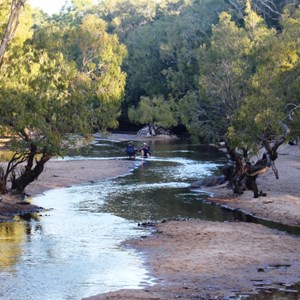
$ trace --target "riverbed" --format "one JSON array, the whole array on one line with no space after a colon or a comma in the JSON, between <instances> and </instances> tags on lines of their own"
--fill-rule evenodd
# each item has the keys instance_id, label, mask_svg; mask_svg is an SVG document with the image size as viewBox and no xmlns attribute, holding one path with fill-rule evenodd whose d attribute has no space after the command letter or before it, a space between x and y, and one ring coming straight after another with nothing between
<instances>
[{"instance_id":1,"label":"riverbed","mask_svg":"<svg viewBox=\"0 0 300 300\"><path fill-rule=\"evenodd\" d=\"M132 162L132 170L125 176L63 189L53 190L33 199L33 203L47 207L48 211L27 220L15 223L13 228L4 223L2 230L1 248L5 258L1 274L2 296L6 299L79 299L95 294L124 289L142 289L146 286L151 286L159 280L151 275L145 264L145 257L138 251L122 246L125 240L142 236L149 236L153 229L137 225L143 222L154 222L163 219L175 219L180 220L192 218L212 222L234 222L240 218L235 212L204 202L208 194L191 191L188 186L193 181L219 171L218 167L224 162L224 157L211 149L181 141L160 141L151 143L152 151L151 159L143 160L139 158ZM91 161L102 159L121 160L127 159L124 155L125 144L121 142L111 142L100 140L94 145L81 153L74 153L63 160Z\"/></svg>"}]
</instances>

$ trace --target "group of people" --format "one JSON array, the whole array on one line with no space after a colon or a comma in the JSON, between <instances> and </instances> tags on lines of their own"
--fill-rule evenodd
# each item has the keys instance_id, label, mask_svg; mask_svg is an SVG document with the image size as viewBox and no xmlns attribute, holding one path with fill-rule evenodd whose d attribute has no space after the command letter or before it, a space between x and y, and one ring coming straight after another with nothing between
<instances>
[{"instance_id":1,"label":"group of people","mask_svg":"<svg viewBox=\"0 0 300 300\"><path fill-rule=\"evenodd\" d=\"M143 143L143 145L138 148L140 149L136 150L133 142L131 141L127 144L126 151L126 152L130 159L135 159L136 152L140 152L141 156L141 157L146 158L151 156L150 147L146 144L148 143Z\"/></svg>"}]
</instances>

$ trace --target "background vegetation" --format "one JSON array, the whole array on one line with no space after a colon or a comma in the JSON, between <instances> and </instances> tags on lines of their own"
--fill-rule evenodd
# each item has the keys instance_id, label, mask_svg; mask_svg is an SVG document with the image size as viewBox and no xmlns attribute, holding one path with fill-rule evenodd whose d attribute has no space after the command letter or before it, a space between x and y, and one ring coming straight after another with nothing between
<instances>
[{"instance_id":1,"label":"background vegetation","mask_svg":"<svg viewBox=\"0 0 300 300\"><path fill-rule=\"evenodd\" d=\"M86 135L94 131L121 127L126 130L131 124L150 125L153 133L157 128L172 129L184 128L193 136L207 142L226 142L228 150L244 149L255 152L262 145L269 151L273 151L284 141L299 137L300 73L300 15L299 0L113 0L106 1L73 0L71 7L64 7L59 14L49 16L42 12L31 8L26 0L0 0L0 127L2 134L14 137L8 147L16 153L7 170L2 171L2 180L5 191L8 174L13 174L13 189L20 191L40 174L46 161L54 155L61 155L73 140L74 134ZM15 166L26 161L26 166L21 174L14 174ZM7 31L12 15L11 30Z\"/></svg>"}]
</instances>

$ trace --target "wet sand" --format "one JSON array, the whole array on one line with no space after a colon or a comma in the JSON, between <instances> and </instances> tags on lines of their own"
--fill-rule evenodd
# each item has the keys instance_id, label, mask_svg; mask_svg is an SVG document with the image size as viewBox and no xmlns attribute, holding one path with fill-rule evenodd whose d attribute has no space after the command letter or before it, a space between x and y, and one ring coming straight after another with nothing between
<instances>
[{"instance_id":1,"label":"wet sand","mask_svg":"<svg viewBox=\"0 0 300 300\"><path fill-rule=\"evenodd\" d=\"M158 225L156 233L148 238L128 242L126 245L139 250L146 256L148 265L152 273L157 279L157 284L152 287L148 287L141 290L125 290L108 293L88 298L90 300L115 299L192 299L226 299L236 294L255 294L260 285L265 284L272 287L282 288L282 285L289 287L292 283L300 280L299 275L300 268L299 253L300 239L292 236L254 224L233 222L223 223L193 220L179 222L173 221Z\"/></svg>"}]
</instances>

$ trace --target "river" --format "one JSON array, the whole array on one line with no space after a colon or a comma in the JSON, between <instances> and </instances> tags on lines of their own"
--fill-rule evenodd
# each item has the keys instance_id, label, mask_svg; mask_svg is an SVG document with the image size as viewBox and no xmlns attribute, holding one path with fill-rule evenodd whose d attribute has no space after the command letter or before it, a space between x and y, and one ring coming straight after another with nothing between
<instances>
[{"instance_id":1,"label":"river","mask_svg":"<svg viewBox=\"0 0 300 300\"><path fill-rule=\"evenodd\" d=\"M49 208L42 213L17 222L0 224L0 298L17 300L38 299L56 300L77 299L97 294L125 288L141 288L146 285L151 285L156 279L149 276L144 265L144 259L141 254L122 246L122 241L150 234L152 229L137 225L142 222L151 222L172 218L197 218L205 220L222 221L238 219L237 213L217 206L206 204L207 194L192 191L189 187L191 182L215 173L225 160L224 156L210 148L180 140L152 141L152 158L145 160L138 158L133 162L132 172L124 176L87 185L82 185L50 191L31 200L34 204ZM125 159L125 143L97 139L96 143L78 153L71 153L64 159Z\"/></svg>"}]
</instances>

